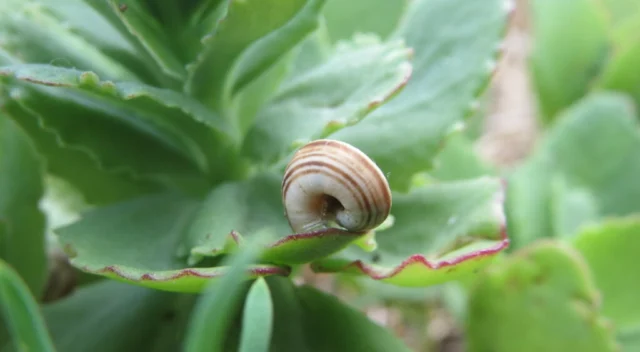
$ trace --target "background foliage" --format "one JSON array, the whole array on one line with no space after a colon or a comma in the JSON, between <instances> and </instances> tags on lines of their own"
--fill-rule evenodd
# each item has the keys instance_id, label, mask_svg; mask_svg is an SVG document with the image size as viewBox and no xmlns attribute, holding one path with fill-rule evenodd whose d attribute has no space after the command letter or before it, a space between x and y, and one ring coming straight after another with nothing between
<instances>
[{"instance_id":1,"label":"background foliage","mask_svg":"<svg viewBox=\"0 0 640 352\"><path fill-rule=\"evenodd\" d=\"M445 310L464 337L466 351L634 351L640 349L640 280L632 271L640 245L640 135L637 110L640 99L639 43L640 9L633 0L534 0L523 5L531 13L533 46L528 67L533 83L541 132L530 155L510 169L488 164L475 150L493 98L486 90L497 66L515 3L502 0L339 1L335 0L84 1L4 0L0 6L0 312L0 351L176 351L388 351L444 349L425 337L436 319L426 319L421 312ZM297 147L318 138L340 139L359 148L380 166L393 189L392 217L367 235L335 229L293 234L285 218L280 192L284 167ZM417 331L417 343L373 321L361 311L372 304L401 312L404 325ZM309 272L332 274L337 296L298 280Z\"/></svg>"}]
</instances>

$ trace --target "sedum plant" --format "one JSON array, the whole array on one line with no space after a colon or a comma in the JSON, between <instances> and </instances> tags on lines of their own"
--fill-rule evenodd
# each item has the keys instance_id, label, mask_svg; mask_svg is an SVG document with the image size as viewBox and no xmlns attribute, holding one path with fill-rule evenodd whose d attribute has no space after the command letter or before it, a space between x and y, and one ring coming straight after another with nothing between
<instances>
[{"instance_id":1,"label":"sedum plant","mask_svg":"<svg viewBox=\"0 0 640 352\"><path fill-rule=\"evenodd\" d=\"M504 185L496 175L474 172L472 177L449 177L458 167L438 155L446 141L461 137L461 128L473 112L494 68L512 3L499 0L471 2L459 0L400 1L372 6L366 1L282 0L168 1L62 0L4 0L0 6L0 209L0 303L6 324L0 330L0 348L37 351L231 350L254 351L395 351L408 349L398 338L346 303L310 286L296 285L293 280L301 268L398 287L422 287L471 278L508 245L503 207ZM352 228L331 223L315 228L291 226L291 215L305 209L283 208L283 178L289 162L298 148L323 138L351 145L380 171L378 181L391 189L386 206L373 199L372 181L363 177L359 207L364 217L374 217L377 207L391 207L371 228ZM41 301L60 281L48 280L47 253L65 252L79 279L74 293L49 304ZM349 206L332 194L322 214ZM328 159L344 157L339 151L324 151ZM352 167L344 178L365 176ZM366 26L353 26L359 13ZM310 171L326 176L327 166ZM54 205L42 212L42 200ZM63 209L67 217L56 216Z\"/></svg>"},{"instance_id":2,"label":"sedum plant","mask_svg":"<svg viewBox=\"0 0 640 352\"><path fill-rule=\"evenodd\" d=\"M530 65L542 126L542 136L529 157L508 173L506 212L510 244L509 253L486 269L465 292L468 298L463 321L470 351L618 351L631 352L640 350L640 304L637 299L640 277L636 273L636 259L640 249L640 182L640 139L637 59L640 47L636 30L640 24L640 8L637 1L617 0L591 1L587 0L565 1L534 0L530 4L533 28L533 50Z\"/></svg>"},{"instance_id":3,"label":"sedum plant","mask_svg":"<svg viewBox=\"0 0 640 352\"><path fill-rule=\"evenodd\" d=\"M634 271L640 247L640 130L638 126L637 32L640 10L634 0L534 0L526 4L532 15L533 52L529 63L543 128L531 155L511 169L501 170L487 165L472 151L489 97L483 94L496 64L512 3L501 0L468 1L458 0L245 0L160 2L140 0L5 0L0 3L0 313L0 351L389 351L422 350L371 320L358 308L373 303L401 309L405 319L425 335L424 307L444 306L462 331L467 351L636 351L640 349L639 276ZM347 293L337 297L296 280L304 269L329 276Z\"/></svg>"}]
</instances>

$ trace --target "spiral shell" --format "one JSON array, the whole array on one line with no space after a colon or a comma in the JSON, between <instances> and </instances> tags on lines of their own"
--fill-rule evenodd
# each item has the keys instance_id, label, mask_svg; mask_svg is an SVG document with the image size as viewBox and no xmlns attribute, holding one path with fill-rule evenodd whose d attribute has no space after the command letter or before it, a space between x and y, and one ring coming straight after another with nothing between
<instances>
[{"instance_id":1,"label":"spiral shell","mask_svg":"<svg viewBox=\"0 0 640 352\"><path fill-rule=\"evenodd\" d=\"M282 195L286 216L295 234L328 228L333 221L345 229L354 232L364 232L373 229L382 223L389 214L392 203L389 185L383 173L373 161L358 149L346 143L334 140L321 139L307 144L296 152L286 168L282 185Z\"/></svg>"}]
</instances>

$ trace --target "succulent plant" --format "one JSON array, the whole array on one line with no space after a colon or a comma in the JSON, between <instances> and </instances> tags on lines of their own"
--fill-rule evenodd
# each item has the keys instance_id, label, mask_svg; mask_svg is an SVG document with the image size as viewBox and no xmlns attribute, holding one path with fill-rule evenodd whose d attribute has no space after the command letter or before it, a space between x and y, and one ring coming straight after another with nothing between
<instances>
[{"instance_id":1,"label":"succulent plant","mask_svg":"<svg viewBox=\"0 0 640 352\"><path fill-rule=\"evenodd\" d=\"M458 314L472 351L584 350L605 351L638 346L638 305L632 292L640 283L627 275L638 246L640 135L633 106L639 102L632 59L637 56L634 20L621 6L615 13L625 25L609 26L589 0L568 3L534 0L536 44L531 66L545 131L532 155L514 170L502 171L488 165L473 151L474 135L465 129L473 117L484 118L485 91L496 68L513 3L505 0L347 0L205 0L201 1L95 0L3 0L0 6L0 313L0 349L39 351L355 351L397 351L410 349L399 336L371 321L355 303L296 280L305 269L356 285L360 294L398 301L432 294ZM558 35L557 18L576 18L576 26L593 35L581 43L573 39L578 30ZM611 43L624 48L606 62L602 58Z\"/></svg>"}]
</instances>

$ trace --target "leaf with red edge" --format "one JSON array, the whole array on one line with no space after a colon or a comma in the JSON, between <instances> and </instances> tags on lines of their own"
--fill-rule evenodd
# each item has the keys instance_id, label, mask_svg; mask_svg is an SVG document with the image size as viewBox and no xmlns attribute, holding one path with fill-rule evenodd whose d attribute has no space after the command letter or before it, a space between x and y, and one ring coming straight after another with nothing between
<instances>
[{"instance_id":1,"label":"leaf with red edge","mask_svg":"<svg viewBox=\"0 0 640 352\"><path fill-rule=\"evenodd\" d=\"M9 101L20 99L31 108L41 113L45 126L59 134L64 141L83 135L89 136L72 144L88 149L96 155L108 169L130 169L140 174L149 173L149 163L153 162L148 151L145 158L134 153L136 161L128 161L121 153L115 156L109 155L109 149L118 149L114 143L106 149L97 144L101 134L105 129L122 136L136 135L136 140L161 151L160 156L186 159L203 171L220 176L220 164L224 164L227 171L232 166L227 161L221 162L220 148L223 140L234 141L231 126L220 116L210 111L193 99L181 93L134 82L104 80L94 72L36 64L20 64L0 67L0 79L8 83L8 87L20 87L25 94L15 94L15 90L6 90L11 93ZM42 99L48 102L46 109L37 105ZM130 152L139 150L140 146L127 148ZM150 169L158 169L158 164ZM133 143L127 138L124 142Z\"/></svg>"},{"instance_id":2,"label":"leaf with red edge","mask_svg":"<svg viewBox=\"0 0 640 352\"><path fill-rule=\"evenodd\" d=\"M353 233L338 229L326 229L321 231L289 235L269 245L263 254L263 260L274 263L293 264L301 264L330 255L346 247L355 240L362 237L363 233Z\"/></svg>"},{"instance_id":3,"label":"leaf with red edge","mask_svg":"<svg viewBox=\"0 0 640 352\"><path fill-rule=\"evenodd\" d=\"M292 151L293 147L328 135L347 126L355 125L366 116L401 92L411 77L412 71L411 59L412 51L402 40L383 42L373 35L357 35L349 41L340 42L325 60L288 78L280 87L277 93L262 109L257 116L255 125L250 129L244 144L244 152L257 162L268 163L276 162Z\"/></svg>"},{"instance_id":4,"label":"leaf with red edge","mask_svg":"<svg viewBox=\"0 0 640 352\"><path fill-rule=\"evenodd\" d=\"M238 234L246 236L265 228L271 228L274 235L283 236L290 233L290 229L285 217L280 192L282 177L274 173L267 173L258 175L248 180L225 183L213 189L206 198L196 213L183 241L182 245L190 254L189 263L195 263L207 256L216 256L224 252L229 242L230 234L233 234L232 241L242 241ZM276 241L278 238L271 238L270 240Z\"/></svg>"},{"instance_id":5,"label":"leaf with red edge","mask_svg":"<svg viewBox=\"0 0 640 352\"><path fill-rule=\"evenodd\" d=\"M233 246L240 245L245 241L253 240L251 235L265 228L271 228L274 234L273 238L267 239L262 257L265 262L283 264L301 264L325 257L337 252L365 234L353 233L337 229L329 229L307 233L293 234L285 216L280 192L282 176L277 173L265 173L248 180L223 184L212 191L194 216L182 246L190 254L189 263L195 263L206 257L213 257L229 252Z\"/></svg>"},{"instance_id":6,"label":"leaf with red edge","mask_svg":"<svg viewBox=\"0 0 640 352\"><path fill-rule=\"evenodd\" d=\"M174 194L160 194L133 199L129 201L95 209L83 215L81 220L56 231L60 238L60 242L71 259L71 264L84 271L139 285L163 290L181 292L200 292L209 281L219 277L227 271L226 267L215 266L215 262L209 267L188 267L176 254L176 250L198 206L199 202ZM249 276L278 275L289 275L289 268L271 265L254 265L249 270Z\"/></svg>"},{"instance_id":7,"label":"leaf with red edge","mask_svg":"<svg viewBox=\"0 0 640 352\"><path fill-rule=\"evenodd\" d=\"M395 224L390 228L376 233L378 249L370 253L353 246L335 256L314 262L313 269L319 272L343 272L366 275L374 279L400 286L427 286L464 278L491 262L494 257L508 246L509 242L505 230L505 218L503 212L503 185L500 179L493 178L481 178L472 180L428 185L416 188L407 194L394 193L392 212L395 217Z\"/></svg>"},{"instance_id":8,"label":"leaf with red edge","mask_svg":"<svg viewBox=\"0 0 640 352\"><path fill-rule=\"evenodd\" d=\"M330 138L349 143L360 149L378 164L384 173L390 173L389 182L392 189L405 192L409 189L413 176L417 173L430 169L434 158L449 135L468 115L472 102L484 89L495 67L496 59L506 27L507 18L513 7L512 0L490 0L478 1L456 0L412 0L391 40L402 38L408 47L414 48L413 74L403 91L395 98L381 106L356 125L350 126L331 134Z\"/></svg>"}]
</instances>

